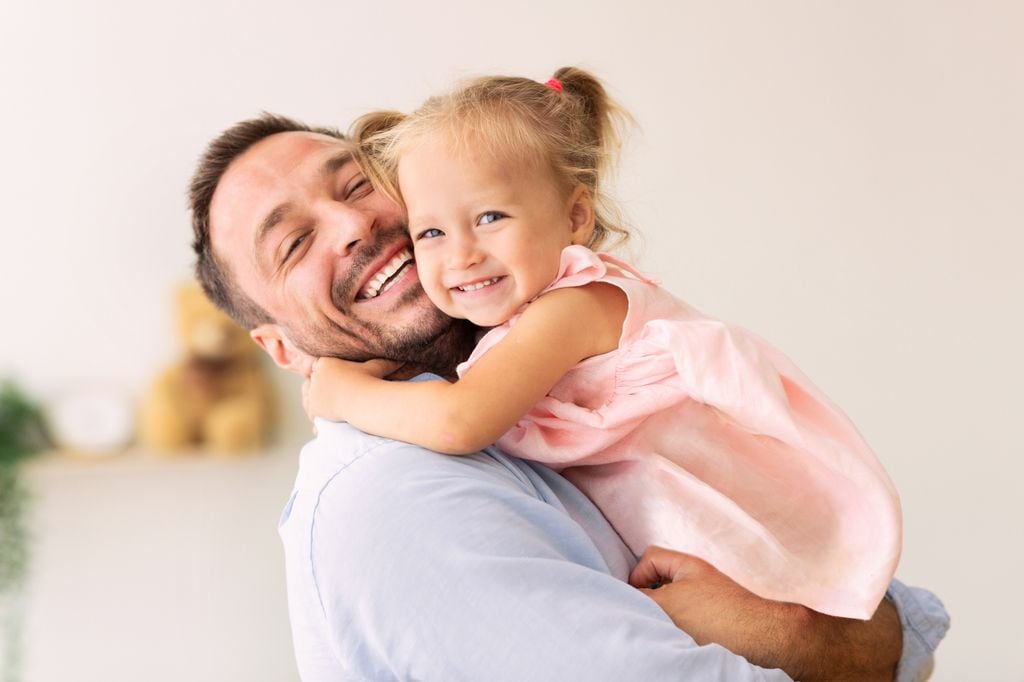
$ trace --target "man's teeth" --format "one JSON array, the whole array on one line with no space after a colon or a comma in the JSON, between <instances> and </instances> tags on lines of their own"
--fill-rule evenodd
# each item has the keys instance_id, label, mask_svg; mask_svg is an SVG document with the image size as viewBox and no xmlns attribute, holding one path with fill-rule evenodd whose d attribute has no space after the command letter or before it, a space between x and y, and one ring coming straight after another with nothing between
<instances>
[{"instance_id":1,"label":"man's teeth","mask_svg":"<svg viewBox=\"0 0 1024 682\"><path fill-rule=\"evenodd\" d=\"M373 298L382 294L391 288L398 279L396 275L412 262L412 252L408 249L403 249L382 267L359 293L359 298L364 299Z\"/></svg>"},{"instance_id":2,"label":"man's teeth","mask_svg":"<svg viewBox=\"0 0 1024 682\"><path fill-rule=\"evenodd\" d=\"M466 292L475 291L491 285L499 281L500 277L495 277L488 280L478 282L471 284L458 286L457 288L461 291Z\"/></svg>"}]
</instances>

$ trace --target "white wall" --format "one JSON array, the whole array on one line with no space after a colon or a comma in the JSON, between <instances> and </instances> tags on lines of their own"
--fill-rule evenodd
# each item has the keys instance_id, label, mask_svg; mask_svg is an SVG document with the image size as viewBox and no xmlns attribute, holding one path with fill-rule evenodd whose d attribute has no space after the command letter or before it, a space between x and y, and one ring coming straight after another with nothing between
<instances>
[{"instance_id":1,"label":"white wall","mask_svg":"<svg viewBox=\"0 0 1024 682\"><path fill-rule=\"evenodd\" d=\"M0 374L14 373L44 396L81 382L104 381L135 392L174 351L167 292L191 264L183 187L206 140L232 122L264 109L342 126L372 106L407 108L460 75L505 71L545 79L556 66L581 63L600 74L642 125L626 152L618 194L645 237L638 262L703 310L752 327L784 349L850 413L886 464L903 495L907 529L901 577L939 592L953 615L953 629L941 650L935 680L1021 679L1010 648L1021 643L1021 518L1021 401L1024 195L1024 6L1016 2L891 1L845 2L614 2L527 0L500 8L479 2L348 3L311 0L288 3L222 0L164 3L53 1L0 9L3 228L0 308L5 314Z\"/></svg>"},{"instance_id":2,"label":"white wall","mask_svg":"<svg viewBox=\"0 0 1024 682\"><path fill-rule=\"evenodd\" d=\"M31 526L34 532L31 575L23 595L24 611L21 626L21 680L28 682L284 682L298 679L288 623L283 560L276 525L294 477L294 448L276 448L264 455L232 459L209 457L155 457L137 452L94 463L53 456L34 460L26 473L34 495ZM0 679L10 682L20 679L6 677L0 647Z\"/></svg>"}]
</instances>

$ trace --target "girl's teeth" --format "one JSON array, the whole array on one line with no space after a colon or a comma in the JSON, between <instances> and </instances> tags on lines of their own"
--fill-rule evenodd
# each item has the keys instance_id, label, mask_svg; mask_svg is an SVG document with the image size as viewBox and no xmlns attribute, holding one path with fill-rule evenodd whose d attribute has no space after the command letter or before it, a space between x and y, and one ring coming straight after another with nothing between
<instances>
[{"instance_id":1,"label":"girl's teeth","mask_svg":"<svg viewBox=\"0 0 1024 682\"><path fill-rule=\"evenodd\" d=\"M491 285L495 283L499 280L499 277L494 277L494 278L484 281L468 285L457 287L462 291L466 292L478 290Z\"/></svg>"}]
</instances>

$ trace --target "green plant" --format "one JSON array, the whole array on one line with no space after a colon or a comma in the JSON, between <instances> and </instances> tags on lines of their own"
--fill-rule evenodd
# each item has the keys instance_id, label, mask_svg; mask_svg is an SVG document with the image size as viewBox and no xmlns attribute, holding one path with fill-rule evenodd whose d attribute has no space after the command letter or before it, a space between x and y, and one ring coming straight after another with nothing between
<instances>
[{"instance_id":1,"label":"green plant","mask_svg":"<svg viewBox=\"0 0 1024 682\"><path fill-rule=\"evenodd\" d=\"M28 499L27 492L20 478L20 464L26 458L45 448L47 444L42 413L11 381L0 383L0 608L0 655L0 675L5 682L14 682L18 677L18 646L20 642L20 590L28 562L28 546L24 515Z\"/></svg>"},{"instance_id":2,"label":"green plant","mask_svg":"<svg viewBox=\"0 0 1024 682\"><path fill-rule=\"evenodd\" d=\"M27 557L24 521L24 509L26 502L26 492L19 476L20 463L27 457L44 448L46 441L41 412L11 381L0 384L0 592L4 592L22 578Z\"/></svg>"}]
</instances>

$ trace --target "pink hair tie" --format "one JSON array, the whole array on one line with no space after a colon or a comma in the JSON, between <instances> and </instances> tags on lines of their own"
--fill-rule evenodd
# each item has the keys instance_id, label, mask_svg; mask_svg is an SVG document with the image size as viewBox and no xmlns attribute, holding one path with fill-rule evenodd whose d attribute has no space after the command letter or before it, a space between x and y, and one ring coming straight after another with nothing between
<instances>
[{"instance_id":1,"label":"pink hair tie","mask_svg":"<svg viewBox=\"0 0 1024 682\"><path fill-rule=\"evenodd\" d=\"M548 87L559 92L563 92L563 85L559 80L555 78L551 78L544 84Z\"/></svg>"}]
</instances>

